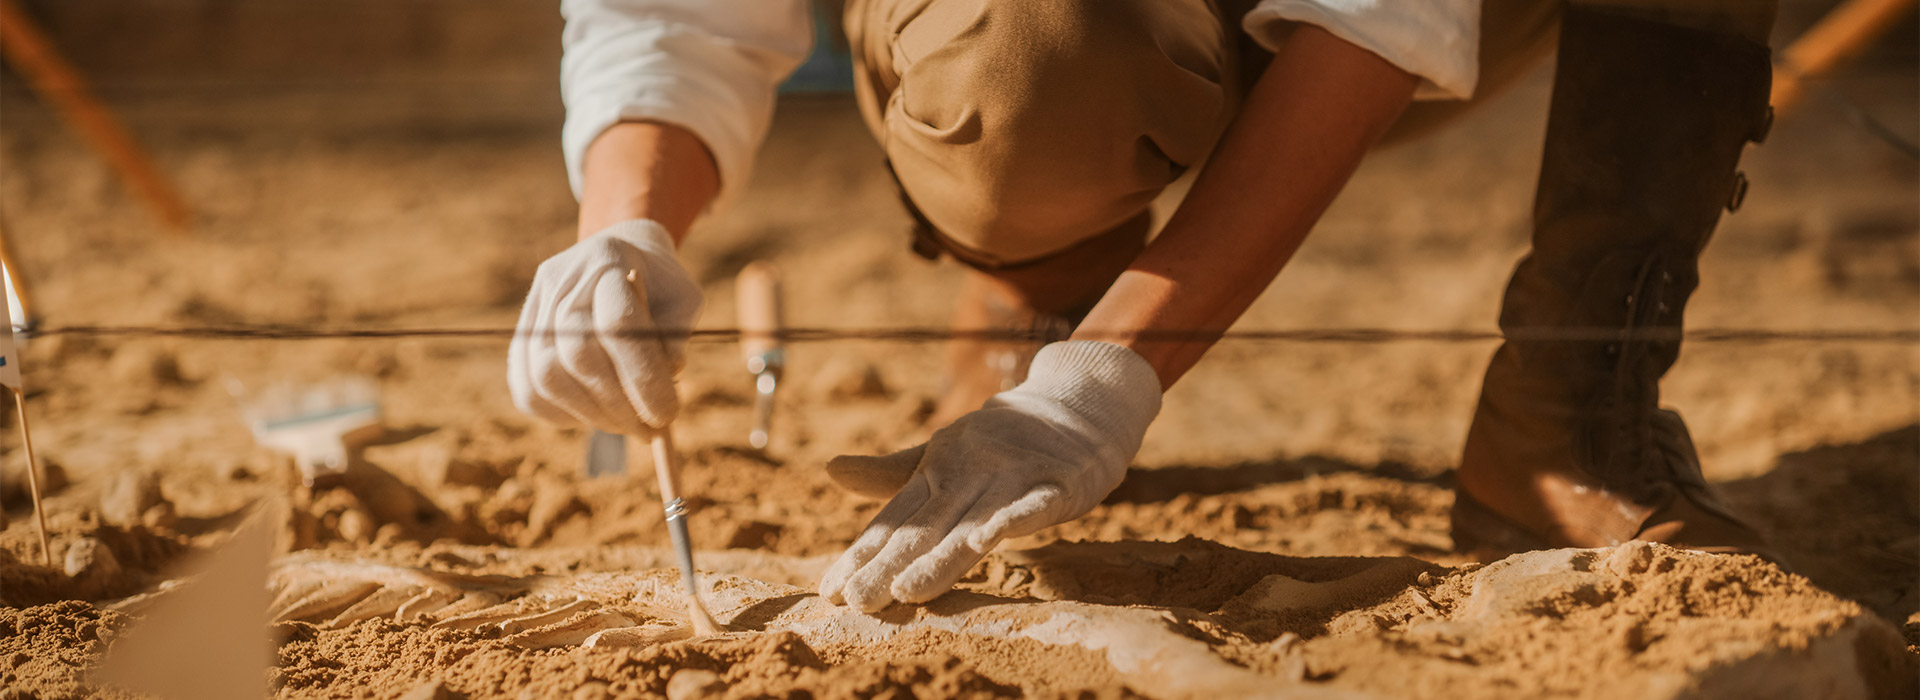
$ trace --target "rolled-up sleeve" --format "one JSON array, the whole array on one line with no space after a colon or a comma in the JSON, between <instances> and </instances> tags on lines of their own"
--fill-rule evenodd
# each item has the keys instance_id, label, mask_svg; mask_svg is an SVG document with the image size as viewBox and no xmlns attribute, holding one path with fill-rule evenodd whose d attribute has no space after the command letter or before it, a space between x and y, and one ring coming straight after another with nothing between
<instances>
[{"instance_id":1,"label":"rolled-up sleeve","mask_svg":"<svg viewBox=\"0 0 1920 700\"><path fill-rule=\"evenodd\" d=\"M811 50L812 30L806 0L561 0L564 19L561 87L567 113L561 138L569 176L576 198L582 193L582 164L587 147L607 128L622 121L657 121L683 127L699 137L715 159L722 183L716 208L742 191L750 175L753 158L771 122L777 86Z\"/></svg>"},{"instance_id":2,"label":"rolled-up sleeve","mask_svg":"<svg viewBox=\"0 0 1920 700\"><path fill-rule=\"evenodd\" d=\"M1264 0L1243 19L1243 28L1257 41L1271 50L1276 49L1293 21L1316 25L1343 39L1372 52L1400 68L1423 79L1415 95L1417 99L1467 99L1473 95L1478 75L1480 0Z\"/></svg>"}]
</instances>

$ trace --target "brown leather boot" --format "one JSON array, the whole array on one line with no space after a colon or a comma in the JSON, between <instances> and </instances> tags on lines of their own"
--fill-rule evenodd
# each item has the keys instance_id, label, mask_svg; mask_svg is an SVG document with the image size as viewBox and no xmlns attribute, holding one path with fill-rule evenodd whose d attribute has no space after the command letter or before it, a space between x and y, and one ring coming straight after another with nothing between
<instances>
[{"instance_id":1,"label":"brown leather boot","mask_svg":"<svg viewBox=\"0 0 1920 700\"><path fill-rule=\"evenodd\" d=\"M1698 258L1723 208L1737 207L1746 182L1734 169L1745 142L1761 140L1769 123L1769 49L1742 38L1574 6L1565 15L1535 215L1532 251L1517 267L1506 293L1500 324L1511 337L1491 361L1463 454L1451 523L1456 549L1488 558L1536 548L1609 546L1638 538L1697 549L1770 555L1760 535L1726 508L1708 487L1686 428L1677 413L1659 407L1658 381L1677 359L1684 304L1698 283Z\"/></svg>"}]
</instances>

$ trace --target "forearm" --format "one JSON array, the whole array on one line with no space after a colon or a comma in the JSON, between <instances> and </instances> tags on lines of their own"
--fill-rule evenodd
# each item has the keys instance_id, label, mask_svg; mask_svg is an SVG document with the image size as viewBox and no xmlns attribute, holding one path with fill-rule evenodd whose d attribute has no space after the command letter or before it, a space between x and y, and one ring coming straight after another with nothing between
<instances>
[{"instance_id":1,"label":"forearm","mask_svg":"<svg viewBox=\"0 0 1920 700\"><path fill-rule=\"evenodd\" d=\"M582 188L578 236L583 239L612 224L635 219L651 219L664 225L676 243L682 242L695 219L707 208L719 189L719 177L713 158L697 136L678 126L652 122L624 122L604 130L587 149L582 168Z\"/></svg>"},{"instance_id":2,"label":"forearm","mask_svg":"<svg viewBox=\"0 0 1920 700\"><path fill-rule=\"evenodd\" d=\"M1256 85L1184 201L1162 232L1094 307L1074 338L1114 342L1138 352L1157 372L1163 387L1171 387L1270 284L1350 177L1365 154L1410 102L1419 78L1314 26L1304 25L1294 32Z\"/></svg>"}]
</instances>

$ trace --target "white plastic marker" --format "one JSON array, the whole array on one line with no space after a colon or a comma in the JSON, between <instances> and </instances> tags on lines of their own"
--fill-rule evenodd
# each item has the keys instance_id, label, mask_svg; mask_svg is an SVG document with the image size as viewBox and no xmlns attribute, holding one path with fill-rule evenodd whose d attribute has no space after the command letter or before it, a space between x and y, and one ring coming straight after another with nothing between
<instances>
[{"instance_id":1,"label":"white plastic marker","mask_svg":"<svg viewBox=\"0 0 1920 700\"><path fill-rule=\"evenodd\" d=\"M32 317L25 305L22 297L19 293L21 285L20 280L16 279L11 270L4 262L0 262L0 283L4 283L6 296L9 325L14 330L22 329L30 325ZM21 319L13 323L12 319Z\"/></svg>"},{"instance_id":2,"label":"white plastic marker","mask_svg":"<svg viewBox=\"0 0 1920 700\"><path fill-rule=\"evenodd\" d=\"M35 456L27 417L18 348L15 339L11 310L17 303L12 286L8 283L6 290L8 301L5 309L0 309L0 319L5 321L5 332L0 334L0 385L4 385L13 395L27 461L27 472L43 556L43 564L49 567L53 565L43 503L43 498L38 476L39 470Z\"/></svg>"},{"instance_id":3,"label":"white plastic marker","mask_svg":"<svg viewBox=\"0 0 1920 700\"><path fill-rule=\"evenodd\" d=\"M16 329L30 328L36 320L35 311L29 291L27 281L18 273L13 248L4 230L0 230L0 280L4 280L10 323Z\"/></svg>"},{"instance_id":4,"label":"white plastic marker","mask_svg":"<svg viewBox=\"0 0 1920 700\"><path fill-rule=\"evenodd\" d=\"M379 432L381 417L380 395L378 383L369 377L343 376L311 384L278 383L269 385L251 394L236 380L229 383L229 391L241 403L241 410L259 444L293 456L303 483L310 487L327 484L342 477L347 471L351 449Z\"/></svg>"}]
</instances>

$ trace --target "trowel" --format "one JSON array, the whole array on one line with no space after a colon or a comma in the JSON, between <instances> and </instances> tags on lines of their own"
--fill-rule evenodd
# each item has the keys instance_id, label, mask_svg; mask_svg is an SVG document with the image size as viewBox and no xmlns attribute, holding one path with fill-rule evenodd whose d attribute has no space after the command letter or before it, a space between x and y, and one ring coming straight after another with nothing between
<instances>
[{"instance_id":1,"label":"trowel","mask_svg":"<svg viewBox=\"0 0 1920 700\"><path fill-rule=\"evenodd\" d=\"M785 356L779 333L783 326L780 280L776 269L771 264L756 262L744 267L736 278L736 295L738 319L741 331L740 344L747 370L754 378L755 395L753 424L749 436L749 443L754 449L764 450L768 447L776 392L785 367Z\"/></svg>"},{"instance_id":2,"label":"trowel","mask_svg":"<svg viewBox=\"0 0 1920 700\"><path fill-rule=\"evenodd\" d=\"M312 384L275 383L250 394L238 380L229 382L229 391L239 402L243 414L258 444L293 456L304 485L311 487L337 479L346 472L351 447L378 431L381 414L377 382L367 377L347 376Z\"/></svg>"}]
</instances>

